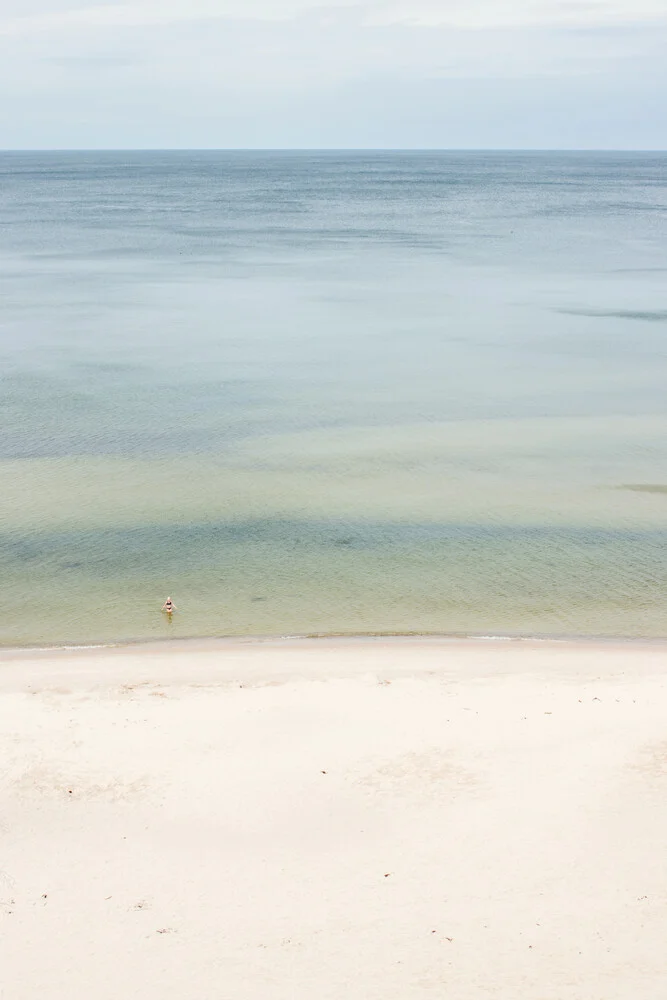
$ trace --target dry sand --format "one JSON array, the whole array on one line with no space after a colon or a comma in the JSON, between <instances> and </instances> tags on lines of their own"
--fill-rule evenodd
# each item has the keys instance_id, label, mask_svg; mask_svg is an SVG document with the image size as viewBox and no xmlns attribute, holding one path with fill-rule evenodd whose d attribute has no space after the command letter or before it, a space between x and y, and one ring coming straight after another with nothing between
<instances>
[{"instance_id":1,"label":"dry sand","mask_svg":"<svg viewBox=\"0 0 667 1000\"><path fill-rule=\"evenodd\" d=\"M5 1000L342 1000L421 1000L660 1000L667 995L667 649L663 646L404 640L174 644L106 650L0 653L0 996Z\"/></svg>"}]
</instances>

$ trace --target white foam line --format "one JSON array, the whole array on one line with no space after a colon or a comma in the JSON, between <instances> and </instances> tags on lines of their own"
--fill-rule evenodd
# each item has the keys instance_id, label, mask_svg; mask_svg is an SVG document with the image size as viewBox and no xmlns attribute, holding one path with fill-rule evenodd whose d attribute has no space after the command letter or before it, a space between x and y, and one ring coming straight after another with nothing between
<instances>
[{"instance_id":1,"label":"white foam line","mask_svg":"<svg viewBox=\"0 0 667 1000\"><path fill-rule=\"evenodd\" d=\"M28 653L35 652L71 651L115 648L121 644L111 643L106 644L80 645L56 645L45 647L5 647L4 651L19 652L24 652Z\"/></svg>"},{"instance_id":2,"label":"white foam line","mask_svg":"<svg viewBox=\"0 0 667 1000\"><path fill-rule=\"evenodd\" d=\"M473 635L468 638L477 641L513 641L513 637L509 636L499 635Z\"/></svg>"},{"instance_id":3,"label":"white foam line","mask_svg":"<svg viewBox=\"0 0 667 1000\"><path fill-rule=\"evenodd\" d=\"M519 642L540 642L552 644L557 643L567 643L571 641L577 642L580 641L586 641L587 637L574 637L572 640L560 638L553 638L546 636L535 636L525 635L517 636L495 635L472 635L466 638L476 641L491 641L496 642L500 641ZM610 641L614 641L612 636Z\"/></svg>"}]
</instances>

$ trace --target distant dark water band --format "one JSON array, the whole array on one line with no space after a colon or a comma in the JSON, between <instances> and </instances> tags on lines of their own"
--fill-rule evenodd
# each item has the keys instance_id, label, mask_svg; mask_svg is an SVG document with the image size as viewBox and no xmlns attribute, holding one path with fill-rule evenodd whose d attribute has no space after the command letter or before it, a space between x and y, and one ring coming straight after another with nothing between
<instances>
[{"instance_id":1,"label":"distant dark water band","mask_svg":"<svg viewBox=\"0 0 667 1000\"><path fill-rule=\"evenodd\" d=\"M85 567L90 572L151 564L178 567L209 559L213 552L241 547L326 554L380 553L399 557L406 552L424 550L429 554L474 550L477 555L500 548L506 553L514 549L538 557L560 552L617 555L634 562L648 561L667 570L667 529L613 528L590 526L544 526L495 524L411 523L351 520L322 520L254 519L178 524L146 524L112 528L0 533L0 556L5 564L37 566L49 562L67 571Z\"/></svg>"}]
</instances>

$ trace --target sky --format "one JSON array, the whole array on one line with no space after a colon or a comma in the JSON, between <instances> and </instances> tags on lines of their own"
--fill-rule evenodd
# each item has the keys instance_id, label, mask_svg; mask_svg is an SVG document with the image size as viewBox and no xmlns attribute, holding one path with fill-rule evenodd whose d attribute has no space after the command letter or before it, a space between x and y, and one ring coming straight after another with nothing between
<instances>
[{"instance_id":1,"label":"sky","mask_svg":"<svg viewBox=\"0 0 667 1000\"><path fill-rule=\"evenodd\" d=\"M0 0L0 149L77 148L393 148L667 149L667 0L101 0Z\"/></svg>"}]
</instances>

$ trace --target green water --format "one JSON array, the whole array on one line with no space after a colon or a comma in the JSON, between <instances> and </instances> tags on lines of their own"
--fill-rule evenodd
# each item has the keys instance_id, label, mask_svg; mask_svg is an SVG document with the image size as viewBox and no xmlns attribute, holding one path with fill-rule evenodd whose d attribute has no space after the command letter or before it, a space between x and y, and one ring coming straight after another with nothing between
<instances>
[{"instance_id":1,"label":"green water","mask_svg":"<svg viewBox=\"0 0 667 1000\"><path fill-rule=\"evenodd\" d=\"M667 157L398 154L227 154L7 154L0 157L0 205L6 225L0 246L0 641L3 645L100 642L167 636L383 632L667 636L667 407L665 397ZM178 607L171 622L158 610L169 593Z\"/></svg>"},{"instance_id":2,"label":"green water","mask_svg":"<svg viewBox=\"0 0 667 1000\"><path fill-rule=\"evenodd\" d=\"M606 421L584 441L577 423L531 424L531 434L515 423L465 424L295 434L255 441L222 458L173 456L156 460L83 457L4 462L2 520L14 528L3 550L3 620L0 634L4 642L103 641L152 636L390 631L664 635L667 570L664 518L667 494L647 481L653 466L667 458L667 420L616 420L613 449ZM179 611L170 622L157 612L167 592L174 596ZM550 441L538 460L533 451L541 439ZM621 474L627 473L636 488L622 488Z\"/></svg>"}]
</instances>

